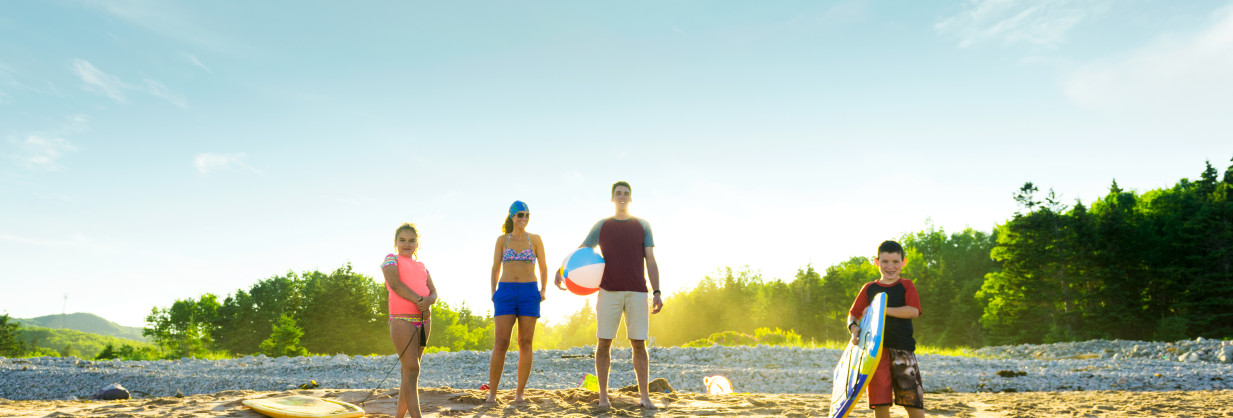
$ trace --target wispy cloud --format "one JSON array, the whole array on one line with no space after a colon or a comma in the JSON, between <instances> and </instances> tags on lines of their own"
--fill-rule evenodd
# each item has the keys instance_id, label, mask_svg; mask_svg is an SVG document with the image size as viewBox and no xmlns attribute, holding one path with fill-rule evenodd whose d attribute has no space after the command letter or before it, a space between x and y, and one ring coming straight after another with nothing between
<instances>
[{"instance_id":1,"label":"wispy cloud","mask_svg":"<svg viewBox=\"0 0 1233 418\"><path fill-rule=\"evenodd\" d=\"M103 94L119 102L124 103L128 102L122 91L133 88L117 77L103 72L87 61L80 59L73 60L73 71L86 85L85 90Z\"/></svg>"},{"instance_id":2,"label":"wispy cloud","mask_svg":"<svg viewBox=\"0 0 1233 418\"><path fill-rule=\"evenodd\" d=\"M42 94L46 94L60 96L61 94L51 81L46 81L46 88L35 87L23 80L24 76L20 71L16 70L0 61L0 104L12 103L13 94L10 92L21 91L27 91Z\"/></svg>"},{"instance_id":3,"label":"wispy cloud","mask_svg":"<svg viewBox=\"0 0 1233 418\"><path fill-rule=\"evenodd\" d=\"M48 172L60 170L64 168L60 163L61 158L67 153L77 151L78 147L64 137L88 131L88 119L82 115L78 115L69 119L64 125L48 131L25 133L10 137L9 141L18 151L10 157L19 165L31 170Z\"/></svg>"},{"instance_id":4,"label":"wispy cloud","mask_svg":"<svg viewBox=\"0 0 1233 418\"><path fill-rule=\"evenodd\" d=\"M30 134L18 142L19 153L16 157L21 165L29 169L41 171L57 171L63 168L58 162L65 152L76 151L77 149L74 145L64 138L37 134Z\"/></svg>"},{"instance_id":5,"label":"wispy cloud","mask_svg":"<svg viewBox=\"0 0 1233 418\"><path fill-rule=\"evenodd\" d=\"M1004 45L1023 43L1032 45L1050 47L1065 42L1067 33L1083 21L1108 10L1110 3L1106 0L970 0L958 14L939 20L934 27L938 33L957 38L959 47L964 48L980 43L999 42Z\"/></svg>"},{"instance_id":6,"label":"wispy cloud","mask_svg":"<svg viewBox=\"0 0 1233 418\"><path fill-rule=\"evenodd\" d=\"M1084 107L1107 110L1149 110L1154 114L1224 115L1220 119L1228 120L1227 115L1233 114L1233 69L1233 6L1214 11L1208 23L1192 33L1183 35L1165 35L1139 50L1117 57L1088 63L1080 66L1064 79L1063 88L1068 98Z\"/></svg>"},{"instance_id":7,"label":"wispy cloud","mask_svg":"<svg viewBox=\"0 0 1233 418\"><path fill-rule=\"evenodd\" d=\"M211 29L211 26L199 23L193 10L188 10L197 5L191 2L182 3L147 0L84 0L83 4L89 7L101 10L116 17L165 37L190 42L214 51L227 52L248 49L243 43L224 32Z\"/></svg>"},{"instance_id":8,"label":"wispy cloud","mask_svg":"<svg viewBox=\"0 0 1233 418\"><path fill-rule=\"evenodd\" d=\"M162 98L181 108L187 108L187 101L183 95L169 90L164 83L155 80L145 79L144 81L146 85L145 91L156 97Z\"/></svg>"},{"instance_id":9,"label":"wispy cloud","mask_svg":"<svg viewBox=\"0 0 1233 418\"><path fill-rule=\"evenodd\" d=\"M128 99L125 94L126 91L136 91L146 93L156 97L164 99L177 106L183 108L187 108L187 100L183 95L172 91L162 82L150 79L143 79L144 85L134 85L126 82L118 77L100 70L88 61L76 58L73 62L73 72L85 83L84 90L102 94L120 103L129 103Z\"/></svg>"},{"instance_id":10,"label":"wispy cloud","mask_svg":"<svg viewBox=\"0 0 1233 418\"><path fill-rule=\"evenodd\" d=\"M244 163L245 153L224 154L216 153L203 153L194 156L194 165L200 174L208 174L212 172L236 169L240 169L252 172L258 174L263 174L262 172Z\"/></svg>"},{"instance_id":11,"label":"wispy cloud","mask_svg":"<svg viewBox=\"0 0 1233 418\"><path fill-rule=\"evenodd\" d=\"M197 67L202 69L210 73L213 73L213 70L200 61L195 55L187 53L182 53L185 60Z\"/></svg>"}]
</instances>

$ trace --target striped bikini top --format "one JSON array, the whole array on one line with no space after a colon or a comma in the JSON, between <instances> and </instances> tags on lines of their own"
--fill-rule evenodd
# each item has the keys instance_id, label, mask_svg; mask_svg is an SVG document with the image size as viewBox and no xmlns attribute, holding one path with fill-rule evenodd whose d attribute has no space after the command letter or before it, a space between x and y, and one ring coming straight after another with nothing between
<instances>
[{"instance_id":1,"label":"striped bikini top","mask_svg":"<svg viewBox=\"0 0 1233 418\"><path fill-rule=\"evenodd\" d=\"M508 247L508 242L512 234L507 234L506 245L507 248L503 251L502 261L505 262L515 261L534 262L536 258L533 250L529 233L527 236L529 248L521 251L515 251L509 248Z\"/></svg>"}]
</instances>

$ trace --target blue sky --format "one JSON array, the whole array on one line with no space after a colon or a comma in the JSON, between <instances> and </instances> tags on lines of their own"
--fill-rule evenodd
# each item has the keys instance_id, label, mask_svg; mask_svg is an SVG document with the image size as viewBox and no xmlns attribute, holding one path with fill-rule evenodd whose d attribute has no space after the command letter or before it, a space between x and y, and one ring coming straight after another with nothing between
<instances>
[{"instance_id":1,"label":"blue sky","mask_svg":"<svg viewBox=\"0 0 1233 418\"><path fill-rule=\"evenodd\" d=\"M808 263L823 268L932 223L948 231L990 230L1016 211L1011 195L1025 180L1086 203L1106 193L1111 181L1141 192L1199 176L1206 159L1223 172L1233 154L1233 1L999 1L945 2L804 1L800 2L506 2L459 5L416 2L294 2L0 1L0 309L16 317L36 317L66 310L99 314L123 325L140 326L151 308L209 292L224 295L286 271L331 270L347 263L375 278L398 223L411 220L422 227L422 254L445 300L487 310L492 246L509 202L524 199L535 214L528 229L544 237L551 266L578 244L594 222L614 211L607 195L611 182L625 179L634 185L633 213L652 222L665 293L687 289L719 268L748 266L769 278L787 279ZM584 298L553 291L543 308L546 321L556 320L582 306Z\"/></svg>"}]
</instances>

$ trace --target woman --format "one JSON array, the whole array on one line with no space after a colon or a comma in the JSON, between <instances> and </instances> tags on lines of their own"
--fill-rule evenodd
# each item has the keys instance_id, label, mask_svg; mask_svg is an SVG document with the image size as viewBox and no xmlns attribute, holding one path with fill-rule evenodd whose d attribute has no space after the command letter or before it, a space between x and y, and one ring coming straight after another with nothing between
<instances>
[{"instance_id":1,"label":"woman","mask_svg":"<svg viewBox=\"0 0 1233 418\"><path fill-rule=\"evenodd\" d=\"M540 303L546 299L547 267L544 257L544 247L540 236L528 233L526 229L530 217L529 208L524 202L515 201L510 207L503 226L503 234L498 237L495 245L490 284L494 306L495 340L491 358L488 403L496 403L499 384L509 346L512 328L517 324L519 339L518 381L514 402L519 403L524 402L523 393L532 368L533 339L536 321L540 315ZM539 284L536 283L536 266L538 266Z\"/></svg>"}]
</instances>

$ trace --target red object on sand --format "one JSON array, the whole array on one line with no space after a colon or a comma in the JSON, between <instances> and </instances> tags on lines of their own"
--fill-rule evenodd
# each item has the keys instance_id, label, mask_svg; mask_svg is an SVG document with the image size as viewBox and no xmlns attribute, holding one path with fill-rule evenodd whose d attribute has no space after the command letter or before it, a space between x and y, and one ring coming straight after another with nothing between
<instances>
[{"instance_id":1,"label":"red object on sand","mask_svg":"<svg viewBox=\"0 0 1233 418\"><path fill-rule=\"evenodd\" d=\"M489 390L490 388L490 387L486 382L485 384L481 384L479 388L481 390Z\"/></svg>"}]
</instances>

